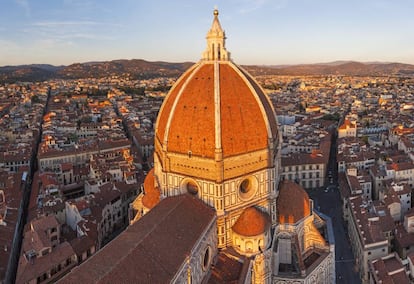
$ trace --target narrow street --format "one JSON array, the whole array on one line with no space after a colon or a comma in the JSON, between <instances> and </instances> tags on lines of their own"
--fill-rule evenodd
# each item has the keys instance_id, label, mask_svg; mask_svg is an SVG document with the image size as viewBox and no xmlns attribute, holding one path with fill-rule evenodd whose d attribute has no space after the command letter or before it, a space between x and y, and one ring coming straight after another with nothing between
<instances>
[{"instance_id":1,"label":"narrow street","mask_svg":"<svg viewBox=\"0 0 414 284\"><path fill-rule=\"evenodd\" d=\"M355 268L355 262L350 243L349 242L347 231L342 216L342 207L339 192L336 187L330 187L331 189L327 192L323 189L308 191L310 198L314 200L316 209L332 218L335 241L336 276L336 283L351 283L355 284L362 283Z\"/></svg>"},{"instance_id":2,"label":"narrow street","mask_svg":"<svg viewBox=\"0 0 414 284\"><path fill-rule=\"evenodd\" d=\"M333 139L328 167L328 176L326 179L326 187L307 191L311 199L313 199L315 205L315 209L331 217L332 221L335 240L336 281L336 283L350 283L355 284L362 283L358 273L355 268L355 262L345 223L342 217L342 203L337 181L338 181L336 155L336 139ZM330 181L329 172L332 177L333 182L331 185Z\"/></svg>"}]
</instances>

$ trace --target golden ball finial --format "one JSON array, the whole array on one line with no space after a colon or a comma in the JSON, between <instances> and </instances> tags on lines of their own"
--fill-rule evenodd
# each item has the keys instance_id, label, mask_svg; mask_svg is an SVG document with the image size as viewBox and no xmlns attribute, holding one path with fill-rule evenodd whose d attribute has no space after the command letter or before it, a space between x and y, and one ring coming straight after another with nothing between
<instances>
[{"instance_id":1,"label":"golden ball finial","mask_svg":"<svg viewBox=\"0 0 414 284\"><path fill-rule=\"evenodd\" d=\"M215 7L214 12L214 16L218 16L219 14L217 7Z\"/></svg>"}]
</instances>

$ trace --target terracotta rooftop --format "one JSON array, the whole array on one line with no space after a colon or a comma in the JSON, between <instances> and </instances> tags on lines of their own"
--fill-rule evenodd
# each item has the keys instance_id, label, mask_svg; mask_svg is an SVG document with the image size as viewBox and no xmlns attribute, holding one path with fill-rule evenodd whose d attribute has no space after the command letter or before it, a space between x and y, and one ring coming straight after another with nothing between
<instances>
[{"instance_id":1,"label":"terracotta rooftop","mask_svg":"<svg viewBox=\"0 0 414 284\"><path fill-rule=\"evenodd\" d=\"M235 223L232 228L233 231L240 235L245 236L256 236L264 233L270 226L271 222L270 217L267 213L263 212L258 209L254 207L249 207L244 210Z\"/></svg>"},{"instance_id":2,"label":"terracotta rooftop","mask_svg":"<svg viewBox=\"0 0 414 284\"><path fill-rule=\"evenodd\" d=\"M5 203L2 204L0 212L4 221L7 225L0 225L0 247L2 248L0 252L0 279L4 279L6 273L6 269L8 264L8 259L10 254L12 242L14 234L15 227L17 223L18 217L18 209L20 204L22 193L20 189L20 182L22 174L20 173L12 173L0 172L0 184L3 184L4 187L2 188L5 196ZM7 206L7 212L3 211Z\"/></svg>"},{"instance_id":3,"label":"terracotta rooftop","mask_svg":"<svg viewBox=\"0 0 414 284\"><path fill-rule=\"evenodd\" d=\"M70 245L71 245L74 251L77 255L80 255L85 252L92 247L95 246L95 242L87 235L85 235L78 238L78 237L75 238L70 241Z\"/></svg>"},{"instance_id":4,"label":"terracotta rooftop","mask_svg":"<svg viewBox=\"0 0 414 284\"><path fill-rule=\"evenodd\" d=\"M411 162L403 162L399 163L395 163L389 164L387 165L387 169L390 170L401 171L414 169L414 164Z\"/></svg>"},{"instance_id":5,"label":"terracotta rooftop","mask_svg":"<svg viewBox=\"0 0 414 284\"><path fill-rule=\"evenodd\" d=\"M351 193L351 189L349 186L347 178L346 179L346 174L342 172L339 172L338 175L338 179L339 187L341 195L341 198L345 199L352 195L353 193L352 191Z\"/></svg>"},{"instance_id":6,"label":"terracotta rooftop","mask_svg":"<svg viewBox=\"0 0 414 284\"><path fill-rule=\"evenodd\" d=\"M59 227L59 224L54 215L50 215L48 216L44 216L34 219L28 224L26 225L26 229L29 228L24 234L23 243L22 245L23 251L28 251L32 249L36 251L41 251L43 248L52 246L50 238L47 234L47 230L50 229Z\"/></svg>"},{"instance_id":7,"label":"terracotta rooftop","mask_svg":"<svg viewBox=\"0 0 414 284\"><path fill-rule=\"evenodd\" d=\"M395 227L395 232L394 230L395 237L394 235L396 245L402 248L411 247L413 247L414 245L414 233L408 233L404 227L404 226L400 224Z\"/></svg>"},{"instance_id":8,"label":"terracotta rooftop","mask_svg":"<svg viewBox=\"0 0 414 284\"><path fill-rule=\"evenodd\" d=\"M69 258L70 258L76 254L73 249L68 242L64 242L60 244L49 253L41 257L34 258L31 262L27 261L25 257L23 256L20 257L16 279L16 283L27 283L31 280L36 280L38 276L44 275L42 274L46 272L61 263L65 262Z\"/></svg>"},{"instance_id":9,"label":"terracotta rooftop","mask_svg":"<svg viewBox=\"0 0 414 284\"><path fill-rule=\"evenodd\" d=\"M360 162L364 161L365 162L368 160L374 160L375 158L375 153L367 151L360 151L362 152L358 152L348 155L347 155L344 153L338 154L338 161L342 161L346 163L353 163Z\"/></svg>"},{"instance_id":10,"label":"terracotta rooftop","mask_svg":"<svg viewBox=\"0 0 414 284\"><path fill-rule=\"evenodd\" d=\"M387 246L386 240L384 236L384 230L389 231L387 230L392 229L393 221L388 210L385 207L372 210L370 209L373 205L371 204L360 195L349 198L353 220L358 229L358 234L361 244L365 246L366 245L377 243L381 243L382 245Z\"/></svg>"},{"instance_id":11,"label":"terracotta rooftop","mask_svg":"<svg viewBox=\"0 0 414 284\"><path fill-rule=\"evenodd\" d=\"M287 156L281 158L281 163L283 167L290 166L309 164L327 164L329 158L329 154L317 153L314 152L313 154L309 153L292 153Z\"/></svg>"},{"instance_id":12,"label":"terracotta rooftop","mask_svg":"<svg viewBox=\"0 0 414 284\"><path fill-rule=\"evenodd\" d=\"M371 271L374 275L373 274L373 279L375 283L406 284L411 283L405 271L403 264L394 256L389 258L384 259L380 259L374 260L371 264Z\"/></svg>"},{"instance_id":13,"label":"terracotta rooftop","mask_svg":"<svg viewBox=\"0 0 414 284\"><path fill-rule=\"evenodd\" d=\"M355 128L356 128L356 127L355 123L353 123L347 119L345 119L343 124L338 128L340 129Z\"/></svg>"}]
</instances>

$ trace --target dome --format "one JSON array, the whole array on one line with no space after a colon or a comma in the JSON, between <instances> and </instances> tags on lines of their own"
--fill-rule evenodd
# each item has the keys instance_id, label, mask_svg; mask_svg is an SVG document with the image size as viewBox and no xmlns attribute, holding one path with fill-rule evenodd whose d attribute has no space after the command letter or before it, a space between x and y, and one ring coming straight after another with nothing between
<instances>
[{"instance_id":1,"label":"dome","mask_svg":"<svg viewBox=\"0 0 414 284\"><path fill-rule=\"evenodd\" d=\"M202 62L197 64L183 75L168 95L158 117L156 136L159 142L165 146L168 152L188 154L210 158L214 158L215 150L222 148L223 158L267 148L270 139L276 136L277 129L275 116L269 101L263 92L251 76L231 62L223 62L216 64L212 62Z\"/></svg>"},{"instance_id":2,"label":"dome","mask_svg":"<svg viewBox=\"0 0 414 284\"><path fill-rule=\"evenodd\" d=\"M249 207L244 210L231 229L237 234L248 237L255 236L262 234L269 228L271 223L269 215L267 213L263 212L258 209L254 207Z\"/></svg>"},{"instance_id":3,"label":"dome","mask_svg":"<svg viewBox=\"0 0 414 284\"><path fill-rule=\"evenodd\" d=\"M164 150L165 152L195 156L213 159L220 153L220 159L274 147L278 134L275 113L270 101L253 77L230 60L230 53L225 49L224 44L225 35L218 21L218 13L215 13L212 27L207 35L207 49L203 54L203 59L197 63L181 76L169 92L160 110L156 124L155 143L156 151Z\"/></svg>"},{"instance_id":4,"label":"dome","mask_svg":"<svg viewBox=\"0 0 414 284\"><path fill-rule=\"evenodd\" d=\"M160 192L158 188L159 187L155 187L155 182L154 169L151 169L148 173L144 181L144 191L145 193L142 199L142 203L146 208L151 209L160 202Z\"/></svg>"},{"instance_id":5,"label":"dome","mask_svg":"<svg viewBox=\"0 0 414 284\"><path fill-rule=\"evenodd\" d=\"M280 223L286 223L293 224L297 222L310 215L310 203L308 195L304 189L299 185L289 180L285 180L280 183L279 193L277 201L278 218Z\"/></svg>"}]
</instances>

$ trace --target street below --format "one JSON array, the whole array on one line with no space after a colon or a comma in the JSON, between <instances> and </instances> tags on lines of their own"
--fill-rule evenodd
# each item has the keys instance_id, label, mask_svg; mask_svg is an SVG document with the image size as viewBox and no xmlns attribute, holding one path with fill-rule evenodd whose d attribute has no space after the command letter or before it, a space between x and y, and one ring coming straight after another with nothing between
<instances>
[{"instance_id":1,"label":"street below","mask_svg":"<svg viewBox=\"0 0 414 284\"><path fill-rule=\"evenodd\" d=\"M349 241L348 234L342 215L342 206L340 196L340 194L336 185L328 186L329 189L323 188L311 190L308 191L309 196L314 202L314 206L316 210L323 213L331 218L333 227L335 242L335 255L336 283L348 283L357 284L361 282L358 272L356 269L355 262L350 242Z\"/></svg>"}]
</instances>

